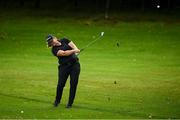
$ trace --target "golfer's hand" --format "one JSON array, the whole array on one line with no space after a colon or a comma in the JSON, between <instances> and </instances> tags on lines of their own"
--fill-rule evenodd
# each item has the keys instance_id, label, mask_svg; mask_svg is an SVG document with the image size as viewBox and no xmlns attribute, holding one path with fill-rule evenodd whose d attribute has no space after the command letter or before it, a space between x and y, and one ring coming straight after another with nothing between
<instances>
[{"instance_id":1,"label":"golfer's hand","mask_svg":"<svg viewBox=\"0 0 180 120\"><path fill-rule=\"evenodd\" d=\"M75 49L75 53L80 53L80 50L79 49Z\"/></svg>"}]
</instances>

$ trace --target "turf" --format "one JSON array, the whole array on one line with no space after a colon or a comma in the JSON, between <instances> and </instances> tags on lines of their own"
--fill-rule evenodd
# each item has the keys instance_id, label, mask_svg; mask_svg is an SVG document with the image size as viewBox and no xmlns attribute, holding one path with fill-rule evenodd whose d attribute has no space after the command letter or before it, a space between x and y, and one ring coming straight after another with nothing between
<instances>
[{"instance_id":1,"label":"turf","mask_svg":"<svg viewBox=\"0 0 180 120\"><path fill-rule=\"evenodd\" d=\"M93 19L89 18L65 17L66 18L58 17L17 15L6 13L1 14L0 29L0 115L0 119L25 118L35 119L36 118L80 118L85 119L98 118L96 119L105 118L145 118L180 118L180 69L180 24L178 21L174 22L154 21L149 20L128 22L119 20L114 21L112 20L105 20L97 18ZM103 39L86 50L79 56L81 64L81 73L76 97L74 105L72 109L66 109L65 106L67 102L69 93L69 81L67 81L61 104L58 108L54 108L52 104L54 100L57 81L57 59L53 57L50 51L46 46L45 41L45 36L49 33L62 37L66 34L80 48L81 48L97 37L101 31L105 32ZM118 41L119 47L117 46Z\"/></svg>"}]
</instances>

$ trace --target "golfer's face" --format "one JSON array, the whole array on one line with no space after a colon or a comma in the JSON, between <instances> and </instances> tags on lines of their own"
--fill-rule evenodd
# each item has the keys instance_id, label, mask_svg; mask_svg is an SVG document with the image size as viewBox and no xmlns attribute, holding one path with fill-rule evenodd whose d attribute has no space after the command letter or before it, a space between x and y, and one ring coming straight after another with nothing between
<instances>
[{"instance_id":1,"label":"golfer's face","mask_svg":"<svg viewBox=\"0 0 180 120\"><path fill-rule=\"evenodd\" d=\"M57 38L55 37L53 37L53 41L57 41Z\"/></svg>"},{"instance_id":2,"label":"golfer's face","mask_svg":"<svg viewBox=\"0 0 180 120\"><path fill-rule=\"evenodd\" d=\"M57 45L61 45L61 41L60 43L56 37L53 38L53 43Z\"/></svg>"}]
</instances>

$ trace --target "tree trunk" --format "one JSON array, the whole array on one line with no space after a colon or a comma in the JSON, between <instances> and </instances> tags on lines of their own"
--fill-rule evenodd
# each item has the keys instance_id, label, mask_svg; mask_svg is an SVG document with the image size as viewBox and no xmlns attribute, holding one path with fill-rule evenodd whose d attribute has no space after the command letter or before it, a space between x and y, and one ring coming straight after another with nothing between
<instances>
[{"instance_id":1,"label":"tree trunk","mask_svg":"<svg viewBox=\"0 0 180 120\"><path fill-rule=\"evenodd\" d=\"M77 10L78 6L78 0L74 0L74 6Z\"/></svg>"},{"instance_id":2,"label":"tree trunk","mask_svg":"<svg viewBox=\"0 0 180 120\"><path fill-rule=\"evenodd\" d=\"M145 2L146 1L142 0L142 8L141 8L143 12L145 9Z\"/></svg>"},{"instance_id":3,"label":"tree trunk","mask_svg":"<svg viewBox=\"0 0 180 120\"><path fill-rule=\"evenodd\" d=\"M109 18L108 11L109 13L110 0L106 0L105 15L105 19L108 19Z\"/></svg>"}]
</instances>

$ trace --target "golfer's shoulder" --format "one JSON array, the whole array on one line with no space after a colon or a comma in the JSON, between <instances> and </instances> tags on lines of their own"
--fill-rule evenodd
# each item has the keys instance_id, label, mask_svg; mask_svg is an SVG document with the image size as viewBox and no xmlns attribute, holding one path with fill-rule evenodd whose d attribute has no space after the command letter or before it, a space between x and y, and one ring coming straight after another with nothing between
<instances>
[{"instance_id":1,"label":"golfer's shoulder","mask_svg":"<svg viewBox=\"0 0 180 120\"><path fill-rule=\"evenodd\" d=\"M51 51L55 57L57 54L57 53L61 48L57 46L53 46L51 50Z\"/></svg>"}]
</instances>

